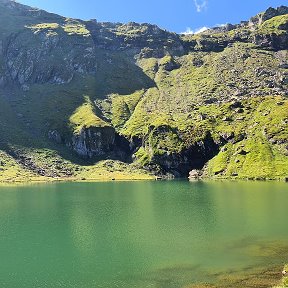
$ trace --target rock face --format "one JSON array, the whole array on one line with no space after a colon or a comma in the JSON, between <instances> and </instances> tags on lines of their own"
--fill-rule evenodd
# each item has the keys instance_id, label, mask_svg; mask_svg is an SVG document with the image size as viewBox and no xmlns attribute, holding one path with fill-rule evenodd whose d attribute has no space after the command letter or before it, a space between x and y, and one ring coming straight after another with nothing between
<instances>
[{"instance_id":1,"label":"rock face","mask_svg":"<svg viewBox=\"0 0 288 288\"><path fill-rule=\"evenodd\" d=\"M286 176L287 138L287 119L288 51L288 8L284 6L269 9L237 25L228 24L222 27L213 28L196 35L180 35L163 30L155 25L133 23L107 23L66 18L8 0L0 0L0 149L12 150L16 147L24 147L27 151L32 149L52 150L74 162L81 161L92 163L102 159L120 160L144 167L156 175L166 177L189 177L194 179L211 175L241 177L253 173L246 167L258 163L269 174ZM24 156L17 150L13 157L30 163L26 168L44 175L49 168L37 168L40 152L34 157ZM64 174L71 175L71 166ZM62 175L57 172L50 175Z\"/></svg>"},{"instance_id":2,"label":"rock face","mask_svg":"<svg viewBox=\"0 0 288 288\"><path fill-rule=\"evenodd\" d=\"M182 55L184 51L179 35L162 30L155 25L131 23L125 24L101 23L94 21L87 22L79 20L68 19L40 10L34 10L12 1L5 1L0 3L7 10L6 13L15 13L15 10L19 14L19 18L24 17L31 16L31 19L26 25L21 27L21 32L11 33L7 38L0 42L0 55L4 54L4 68L6 71L5 76L11 81L20 85L29 85L37 83L42 83L61 84L70 83L75 74L96 74L99 68L98 57L105 57L107 62L113 65L111 57L102 54L98 56L99 50L112 51L116 53L119 51L123 51L133 59L136 54L143 55L143 57L154 57L160 58L168 54ZM152 52L147 56L144 51ZM43 23L43 19L47 19L47 23ZM134 30L134 34L129 32Z\"/></svg>"},{"instance_id":3,"label":"rock face","mask_svg":"<svg viewBox=\"0 0 288 288\"><path fill-rule=\"evenodd\" d=\"M287 44L288 38L287 34L280 35L272 34L267 35L263 35L259 34L261 35L255 35L253 41L257 46L264 48L275 50L277 51L287 49ZM286 27L285 30L288 30Z\"/></svg>"},{"instance_id":4,"label":"rock face","mask_svg":"<svg viewBox=\"0 0 288 288\"><path fill-rule=\"evenodd\" d=\"M78 155L90 158L94 156L102 156L112 151L115 144L115 129L111 127L105 127L103 128L97 127L94 128L82 129L79 135L72 136L71 147Z\"/></svg>"},{"instance_id":5,"label":"rock face","mask_svg":"<svg viewBox=\"0 0 288 288\"><path fill-rule=\"evenodd\" d=\"M166 153L162 155L154 155L152 158L152 163L160 166L164 174L171 173L175 177L188 177L191 168L198 169L202 169L207 161L217 154L218 150L218 146L214 143L212 139L207 138L195 144L194 145L184 150L179 153L175 153L171 154L170 153Z\"/></svg>"},{"instance_id":6,"label":"rock face","mask_svg":"<svg viewBox=\"0 0 288 288\"><path fill-rule=\"evenodd\" d=\"M288 14L288 7L286 6L281 6L277 8L276 9L271 7L266 10L266 11L255 16L250 19L250 25L251 23L254 25L260 25L264 22L273 18L274 17L282 15Z\"/></svg>"},{"instance_id":7,"label":"rock face","mask_svg":"<svg viewBox=\"0 0 288 288\"><path fill-rule=\"evenodd\" d=\"M96 47L108 50L125 51L128 53L133 55L141 53L142 57L146 57L150 58L153 57L160 58L168 54L178 55L182 55L184 51L179 35L165 31L155 25L147 24L140 24L132 22L126 24L116 23L100 23L93 21L89 21L86 26L89 31L90 31Z\"/></svg>"},{"instance_id":8,"label":"rock face","mask_svg":"<svg viewBox=\"0 0 288 288\"><path fill-rule=\"evenodd\" d=\"M56 29L55 34L50 34L44 29L36 32L27 28L24 32L16 35L10 36L5 46L6 62L7 71L11 80L18 83L19 85L41 83L61 84L70 83L73 77L76 72L83 74L96 73L97 69L95 50L92 39L80 37L81 47L75 49L74 41L78 38L71 39L60 30Z\"/></svg>"},{"instance_id":9,"label":"rock face","mask_svg":"<svg viewBox=\"0 0 288 288\"><path fill-rule=\"evenodd\" d=\"M174 129L167 125L163 125L158 127L150 127L150 133L144 138L143 145L149 154L151 169L160 175L170 174L176 177L188 177L189 173L191 169L202 169L207 161L217 154L219 149L217 144L214 141L210 134L204 135L202 139L198 141L184 145L185 138L178 129ZM168 147L168 142L172 147Z\"/></svg>"},{"instance_id":10,"label":"rock face","mask_svg":"<svg viewBox=\"0 0 288 288\"><path fill-rule=\"evenodd\" d=\"M70 138L65 138L56 130L49 131L48 136L51 140L59 144L64 144L77 153L81 157L86 158L90 158L105 159L109 157L121 159L123 161L130 161L129 158L132 154L129 142L123 137L118 134L113 127L91 127L89 128L82 128L80 132L74 135Z\"/></svg>"},{"instance_id":11,"label":"rock face","mask_svg":"<svg viewBox=\"0 0 288 288\"><path fill-rule=\"evenodd\" d=\"M184 47L191 51L213 51L217 52L222 51L227 47L235 42L252 43L263 49L276 50L276 51L288 48L287 35L287 6L282 6L275 9L270 7L264 12L253 17L248 21L242 21L239 25L226 24L226 26L209 29L203 33L196 37L192 36L185 36Z\"/></svg>"}]
</instances>

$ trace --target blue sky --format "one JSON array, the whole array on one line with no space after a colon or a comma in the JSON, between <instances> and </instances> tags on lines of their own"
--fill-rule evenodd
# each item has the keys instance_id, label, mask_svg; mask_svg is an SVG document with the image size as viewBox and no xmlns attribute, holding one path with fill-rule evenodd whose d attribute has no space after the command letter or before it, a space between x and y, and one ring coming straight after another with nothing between
<instances>
[{"instance_id":1,"label":"blue sky","mask_svg":"<svg viewBox=\"0 0 288 288\"><path fill-rule=\"evenodd\" d=\"M67 17L78 18L86 20L91 19L97 19L98 21L121 22L125 23L130 21L156 24L162 28L179 33L189 29L195 31L202 27L212 27L218 24L234 23L238 23L242 20L246 20L257 13L266 10L269 6L276 7L283 5L288 5L288 0L140 0L45 0L18 0L18 2L59 14Z\"/></svg>"}]
</instances>

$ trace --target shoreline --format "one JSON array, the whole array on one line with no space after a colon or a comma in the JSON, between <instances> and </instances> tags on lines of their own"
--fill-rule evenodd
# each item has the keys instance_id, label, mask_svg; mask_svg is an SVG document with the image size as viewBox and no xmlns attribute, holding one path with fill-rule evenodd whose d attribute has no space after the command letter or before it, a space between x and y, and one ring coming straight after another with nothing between
<instances>
[{"instance_id":1,"label":"shoreline","mask_svg":"<svg viewBox=\"0 0 288 288\"><path fill-rule=\"evenodd\" d=\"M197 179L181 178L168 178L151 175L133 176L133 173L131 176L123 175L119 177L106 177L84 178L77 177L63 178L52 178L43 176L43 177L28 178L2 179L0 177L0 186L13 185L38 184L61 183L86 183L109 182L114 182L137 181L178 181L197 182L204 182L208 181L223 182L229 181L238 182L279 182L288 183L288 177L268 178L251 178L247 177L243 178L228 177L218 178L201 178Z\"/></svg>"}]
</instances>

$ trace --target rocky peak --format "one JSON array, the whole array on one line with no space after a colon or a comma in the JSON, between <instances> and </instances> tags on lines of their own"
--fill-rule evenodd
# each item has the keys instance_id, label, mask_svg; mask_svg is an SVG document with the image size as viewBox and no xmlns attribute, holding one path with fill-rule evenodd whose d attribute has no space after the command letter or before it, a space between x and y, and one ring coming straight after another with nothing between
<instances>
[{"instance_id":1,"label":"rocky peak","mask_svg":"<svg viewBox=\"0 0 288 288\"><path fill-rule=\"evenodd\" d=\"M279 15L283 15L288 14L288 7L283 5L279 7L278 6L277 10L279 14Z\"/></svg>"},{"instance_id":2,"label":"rocky peak","mask_svg":"<svg viewBox=\"0 0 288 288\"><path fill-rule=\"evenodd\" d=\"M26 16L31 17L30 21L35 21L35 17L36 19L38 18L42 19L43 17L47 18L60 19L64 17L59 16L59 15L47 12L47 11L21 4L16 1L12 0L0 0L0 6L2 10L6 15L5 16L8 14L13 13L14 16L18 15L19 16ZM30 19L26 19L27 22Z\"/></svg>"},{"instance_id":3,"label":"rocky peak","mask_svg":"<svg viewBox=\"0 0 288 288\"><path fill-rule=\"evenodd\" d=\"M4 4L8 6L11 5L11 6L14 5L19 4L15 1L9 0L0 0L0 4Z\"/></svg>"},{"instance_id":4,"label":"rocky peak","mask_svg":"<svg viewBox=\"0 0 288 288\"><path fill-rule=\"evenodd\" d=\"M288 7L286 6L281 6L277 8L270 7L264 12L258 14L250 19L250 26L251 24L256 25L260 25L264 22L273 18L274 17L282 15L288 14Z\"/></svg>"},{"instance_id":5,"label":"rocky peak","mask_svg":"<svg viewBox=\"0 0 288 288\"><path fill-rule=\"evenodd\" d=\"M257 47L267 50L272 50L277 51L287 49L287 34L286 32L288 28L288 6L282 6L277 8L269 8L265 11L253 17L248 21L243 21L239 24L227 24L223 26L211 28L203 32L196 35L195 34L189 35L182 35L182 38L184 46L188 51L202 51L209 52L213 51L217 52L222 51L227 47L232 45L237 42L256 44Z\"/></svg>"},{"instance_id":6,"label":"rocky peak","mask_svg":"<svg viewBox=\"0 0 288 288\"><path fill-rule=\"evenodd\" d=\"M125 23L115 23L103 22L90 21L86 22L86 28L90 31L96 46L102 48L115 51L125 51L134 54L146 54L140 52L151 48L154 51L152 57L157 57L161 58L167 54L183 54L183 47L179 35L167 31L160 28L156 25L153 25L146 23L141 24L133 22Z\"/></svg>"},{"instance_id":7,"label":"rocky peak","mask_svg":"<svg viewBox=\"0 0 288 288\"><path fill-rule=\"evenodd\" d=\"M0 5L11 10L17 10L22 12L26 11L26 12L34 10L35 12L35 10L39 11L41 9L34 8L24 5L12 0L0 0Z\"/></svg>"}]
</instances>

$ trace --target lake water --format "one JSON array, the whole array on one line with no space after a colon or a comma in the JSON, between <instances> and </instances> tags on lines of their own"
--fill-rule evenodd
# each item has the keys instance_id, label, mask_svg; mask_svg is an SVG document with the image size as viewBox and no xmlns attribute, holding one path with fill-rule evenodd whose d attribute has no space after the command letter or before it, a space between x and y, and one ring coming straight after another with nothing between
<instances>
[{"instance_id":1,"label":"lake water","mask_svg":"<svg viewBox=\"0 0 288 288\"><path fill-rule=\"evenodd\" d=\"M220 182L153 181L147 182L66 183L19 186L0 186L0 287L11 288L52 288L65 287L90 288L97 287L110 288L151 287L155 288L210 287L249 287L268 287L281 278L280 272L283 265L288 259L288 187L287 183L269 182Z\"/></svg>"}]
</instances>

